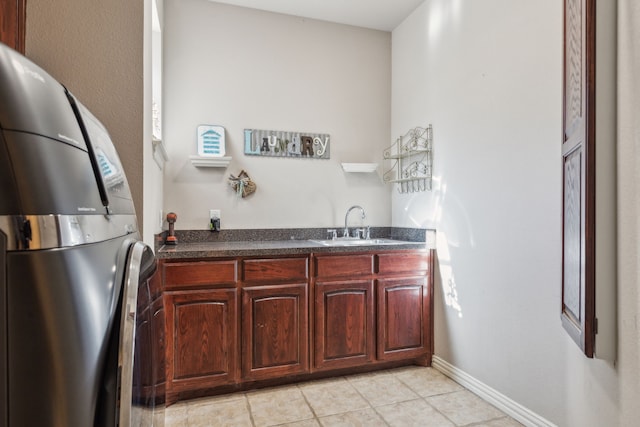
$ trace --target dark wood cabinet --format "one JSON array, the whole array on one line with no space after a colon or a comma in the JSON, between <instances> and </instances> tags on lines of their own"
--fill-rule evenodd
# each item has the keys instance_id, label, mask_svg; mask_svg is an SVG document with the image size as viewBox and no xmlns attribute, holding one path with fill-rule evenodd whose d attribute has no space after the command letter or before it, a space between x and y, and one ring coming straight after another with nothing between
<instances>
[{"instance_id":1,"label":"dark wood cabinet","mask_svg":"<svg viewBox=\"0 0 640 427\"><path fill-rule=\"evenodd\" d=\"M378 326L377 331L377 359L384 361L411 359L422 365L430 365L433 352L433 322L432 318L433 308L433 258L429 252L389 252L378 255L377 307Z\"/></svg>"},{"instance_id":2,"label":"dark wood cabinet","mask_svg":"<svg viewBox=\"0 0 640 427\"><path fill-rule=\"evenodd\" d=\"M177 399L180 393L206 390L225 385L235 384L239 379L239 292L237 286L237 260L217 260L215 261L194 261L161 263L163 283L163 299L164 311L154 313L158 317L164 316L165 333L163 338L165 349L166 399L169 404Z\"/></svg>"},{"instance_id":3,"label":"dark wood cabinet","mask_svg":"<svg viewBox=\"0 0 640 427\"><path fill-rule=\"evenodd\" d=\"M271 285L267 286L247 287L242 289L243 300L242 305L242 369L243 379L252 380L266 379L308 372L309 363L308 350L308 310L307 283Z\"/></svg>"},{"instance_id":4,"label":"dark wood cabinet","mask_svg":"<svg viewBox=\"0 0 640 427\"><path fill-rule=\"evenodd\" d=\"M315 319L314 348L314 369L321 370L357 366L373 362L375 358L374 305L374 291L373 280L358 280L354 281L323 282L318 280L315 285Z\"/></svg>"},{"instance_id":5,"label":"dark wood cabinet","mask_svg":"<svg viewBox=\"0 0 640 427\"><path fill-rule=\"evenodd\" d=\"M238 313L237 288L167 292L164 297L165 312L167 329L166 340L167 350L167 399L171 400L174 395L181 392L232 384L238 381L238 362L239 356L237 335L238 321Z\"/></svg>"},{"instance_id":6,"label":"dark wood cabinet","mask_svg":"<svg viewBox=\"0 0 640 427\"><path fill-rule=\"evenodd\" d=\"M429 290L427 277L416 277L414 278L380 279L378 283L377 294L378 323L377 338L377 356L379 360L397 360L423 357L430 352L430 329Z\"/></svg>"},{"instance_id":7,"label":"dark wood cabinet","mask_svg":"<svg viewBox=\"0 0 640 427\"><path fill-rule=\"evenodd\" d=\"M296 380L320 377L350 369L362 370L408 363L430 364L432 352L432 258L429 250L397 250L393 251L331 254L308 254L267 258L240 257L226 259L161 261L163 308L157 307L146 316L155 317L146 328L153 328L157 322L164 322L166 333L151 332L157 350L165 353L166 401L170 404L182 398L251 388L258 384L279 384Z\"/></svg>"},{"instance_id":8,"label":"dark wood cabinet","mask_svg":"<svg viewBox=\"0 0 640 427\"><path fill-rule=\"evenodd\" d=\"M309 372L308 297L308 277L309 263L308 256L288 258L248 259L242 260L242 326L241 330L242 352L242 377L246 380L261 380Z\"/></svg>"},{"instance_id":9,"label":"dark wood cabinet","mask_svg":"<svg viewBox=\"0 0 640 427\"><path fill-rule=\"evenodd\" d=\"M431 287L431 257L428 251L390 251L375 254L367 253L361 254L314 256L315 266L314 369L319 370L359 366L370 363L413 359L419 364L429 364L432 356Z\"/></svg>"}]
</instances>

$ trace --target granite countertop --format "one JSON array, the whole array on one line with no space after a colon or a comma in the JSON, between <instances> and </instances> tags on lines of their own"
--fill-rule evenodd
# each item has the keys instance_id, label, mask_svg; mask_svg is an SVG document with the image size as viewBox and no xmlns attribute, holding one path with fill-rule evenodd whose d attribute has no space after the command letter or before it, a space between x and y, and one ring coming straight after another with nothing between
<instances>
[{"instance_id":1,"label":"granite countertop","mask_svg":"<svg viewBox=\"0 0 640 427\"><path fill-rule=\"evenodd\" d=\"M160 243L156 248L156 257L162 259L235 257L240 256L274 256L316 253L337 253L380 250L427 249L424 229L397 229L376 227L371 229L372 240L381 238L397 240L403 242L396 244L359 244L355 246L327 246L311 240L321 240L326 238L326 229L236 230L225 230L225 232L213 233L206 231L176 231L178 245L164 245ZM163 236L158 235L159 242L164 242Z\"/></svg>"}]
</instances>

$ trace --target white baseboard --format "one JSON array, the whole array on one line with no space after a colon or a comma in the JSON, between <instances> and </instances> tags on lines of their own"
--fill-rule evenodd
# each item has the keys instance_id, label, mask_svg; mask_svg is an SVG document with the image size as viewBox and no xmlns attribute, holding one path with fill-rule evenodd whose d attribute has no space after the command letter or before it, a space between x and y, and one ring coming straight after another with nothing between
<instances>
[{"instance_id":1,"label":"white baseboard","mask_svg":"<svg viewBox=\"0 0 640 427\"><path fill-rule=\"evenodd\" d=\"M443 373L445 375L493 405L524 425L528 427L557 427L556 425L502 394L441 358L434 355L432 359L432 367Z\"/></svg>"}]
</instances>

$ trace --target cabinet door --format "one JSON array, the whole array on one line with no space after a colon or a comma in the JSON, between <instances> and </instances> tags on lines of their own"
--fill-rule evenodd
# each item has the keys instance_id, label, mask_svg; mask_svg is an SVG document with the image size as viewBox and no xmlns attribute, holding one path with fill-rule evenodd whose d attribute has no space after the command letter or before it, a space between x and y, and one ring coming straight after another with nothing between
<instances>
[{"instance_id":1,"label":"cabinet door","mask_svg":"<svg viewBox=\"0 0 640 427\"><path fill-rule=\"evenodd\" d=\"M165 295L165 303L167 359L167 388L168 401L176 393L234 383L238 379L237 300L237 292L235 288L202 291L190 291L170 292Z\"/></svg>"},{"instance_id":2,"label":"cabinet door","mask_svg":"<svg viewBox=\"0 0 640 427\"><path fill-rule=\"evenodd\" d=\"M382 279L378 281L377 296L378 321L377 340L377 356L379 360L393 360L424 357L431 352L431 341L430 296L427 276L408 278L395 278Z\"/></svg>"},{"instance_id":3,"label":"cabinet door","mask_svg":"<svg viewBox=\"0 0 640 427\"><path fill-rule=\"evenodd\" d=\"M243 379L254 380L280 377L286 375L309 372L308 349L308 318L307 283L248 287L242 289L243 300L242 307L242 331Z\"/></svg>"},{"instance_id":4,"label":"cabinet door","mask_svg":"<svg viewBox=\"0 0 640 427\"><path fill-rule=\"evenodd\" d=\"M315 359L314 366L316 370L340 368L362 365L373 362L375 357L374 332L374 311L373 280L355 280L339 282L317 282L315 288L315 316L314 353Z\"/></svg>"}]
</instances>

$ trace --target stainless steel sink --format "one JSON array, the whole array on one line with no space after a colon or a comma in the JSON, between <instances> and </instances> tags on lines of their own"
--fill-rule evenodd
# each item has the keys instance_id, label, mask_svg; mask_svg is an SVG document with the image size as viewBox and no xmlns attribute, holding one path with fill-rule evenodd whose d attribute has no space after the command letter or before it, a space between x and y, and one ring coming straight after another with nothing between
<instances>
[{"instance_id":1,"label":"stainless steel sink","mask_svg":"<svg viewBox=\"0 0 640 427\"><path fill-rule=\"evenodd\" d=\"M373 239L340 238L336 239L319 240L309 239L310 242L324 246L332 247L353 246L366 246L389 245L399 245L415 243L417 242L412 242L381 238Z\"/></svg>"}]
</instances>

